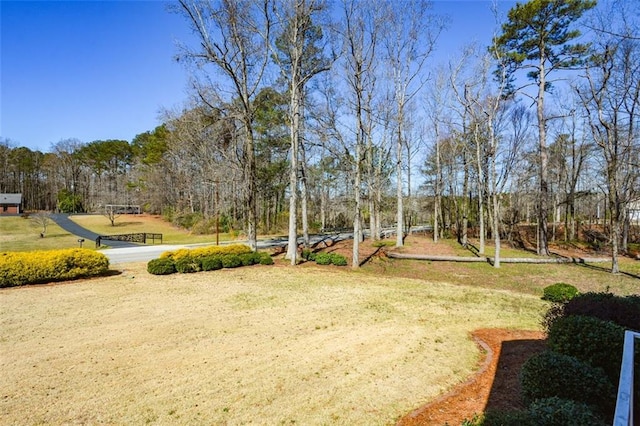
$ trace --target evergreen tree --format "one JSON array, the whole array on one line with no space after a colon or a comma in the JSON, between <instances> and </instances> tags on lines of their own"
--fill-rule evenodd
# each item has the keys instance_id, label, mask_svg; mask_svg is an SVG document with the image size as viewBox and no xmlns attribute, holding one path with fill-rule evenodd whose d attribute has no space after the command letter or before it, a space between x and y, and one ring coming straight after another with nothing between
<instances>
[{"instance_id":1,"label":"evergreen tree","mask_svg":"<svg viewBox=\"0 0 640 426\"><path fill-rule=\"evenodd\" d=\"M587 10L594 7L596 2L592 0L532 0L523 4L518 3L509 11L507 22L502 25L502 34L494 39L492 52L506 63L509 78L508 91L511 95L518 91L535 100L537 111L539 142L538 254L548 255L547 224L549 188L547 167L548 159L546 132L547 118L544 111L545 92L549 91L552 85L549 75L555 71L574 68L582 64L588 50L588 44L569 43L581 35L580 31L571 27ZM537 93L532 96L521 91L525 86L515 89L515 80L516 72L528 70L527 76L537 88Z\"/></svg>"}]
</instances>

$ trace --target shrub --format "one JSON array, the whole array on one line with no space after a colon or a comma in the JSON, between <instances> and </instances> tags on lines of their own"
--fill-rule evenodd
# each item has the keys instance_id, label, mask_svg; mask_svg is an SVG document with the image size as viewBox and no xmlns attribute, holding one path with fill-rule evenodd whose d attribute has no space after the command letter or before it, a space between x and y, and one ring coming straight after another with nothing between
<instances>
[{"instance_id":1,"label":"shrub","mask_svg":"<svg viewBox=\"0 0 640 426\"><path fill-rule=\"evenodd\" d=\"M222 264L224 268L234 268L242 266L242 261L238 255L234 254L229 254L221 257Z\"/></svg>"},{"instance_id":2,"label":"shrub","mask_svg":"<svg viewBox=\"0 0 640 426\"><path fill-rule=\"evenodd\" d=\"M552 285L545 287L543 291L543 295L542 299L545 300L558 303L564 303L570 300L575 297L579 293L576 287L572 285L564 283L557 283Z\"/></svg>"},{"instance_id":3,"label":"shrub","mask_svg":"<svg viewBox=\"0 0 640 426\"><path fill-rule=\"evenodd\" d=\"M66 280L99 275L108 271L109 263L108 258L102 253L87 249L75 248L71 249L25 252L14 252L0 253L0 287L6 287Z\"/></svg>"},{"instance_id":4,"label":"shrub","mask_svg":"<svg viewBox=\"0 0 640 426\"><path fill-rule=\"evenodd\" d=\"M147 266L147 270L150 274L159 275L167 275L175 273L176 269L174 263L171 259L167 258L160 258L158 259L154 259L148 262Z\"/></svg>"},{"instance_id":5,"label":"shrub","mask_svg":"<svg viewBox=\"0 0 640 426\"><path fill-rule=\"evenodd\" d=\"M210 255L212 256L205 257L203 258L202 263L202 270L205 271L210 271L222 269L223 266L222 263L221 257L217 255Z\"/></svg>"},{"instance_id":6,"label":"shrub","mask_svg":"<svg viewBox=\"0 0 640 426\"><path fill-rule=\"evenodd\" d=\"M256 252L251 252L253 253L244 253L237 256L241 259L242 266L250 266L259 263L260 259L260 255Z\"/></svg>"},{"instance_id":7,"label":"shrub","mask_svg":"<svg viewBox=\"0 0 640 426\"><path fill-rule=\"evenodd\" d=\"M604 413L610 413L615 403L615 391L612 383L602 369L594 367L571 356L551 351L545 351L532 357L524 363L520 373L520 379L522 390L522 395L525 402L530 403L537 399L557 397L583 402L597 407Z\"/></svg>"},{"instance_id":8,"label":"shrub","mask_svg":"<svg viewBox=\"0 0 640 426\"><path fill-rule=\"evenodd\" d=\"M471 426L536 426L531 417L527 411L510 411L488 410L479 422L468 424Z\"/></svg>"},{"instance_id":9,"label":"shrub","mask_svg":"<svg viewBox=\"0 0 640 426\"><path fill-rule=\"evenodd\" d=\"M272 258L269 254L265 252L261 252L260 254L260 258L259 263L262 265L273 265L274 263L273 259Z\"/></svg>"},{"instance_id":10,"label":"shrub","mask_svg":"<svg viewBox=\"0 0 640 426\"><path fill-rule=\"evenodd\" d=\"M315 262L319 265L330 265L332 262L332 257L330 253L317 253L315 258Z\"/></svg>"},{"instance_id":11,"label":"shrub","mask_svg":"<svg viewBox=\"0 0 640 426\"><path fill-rule=\"evenodd\" d=\"M345 256L336 253L332 253L331 256L331 263L337 266L346 266L347 264L347 260Z\"/></svg>"},{"instance_id":12,"label":"shrub","mask_svg":"<svg viewBox=\"0 0 640 426\"><path fill-rule=\"evenodd\" d=\"M212 246L202 247L191 249L180 249L173 251L168 251L161 254L160 258L169 257L176 261L182 257L190 257L200 261L206 257L214 255L220 255L220 256L232 254L238 255L245 253L251 253L252 251L249 246L242 244L231 244L233 245Z\"/></svg>"},{"instance_id":13,"label":"shrub","mask_svg":"<svg viewBox=\"0 0 640 426\"><path fill-rule=\"evenodd\" d=\"M557 319L551 326L548 333L548 344L550 349L563 354L572 356L582 361L605 370L612 382L617 383L619 375L620 363L622 356L625 329L617 324L592 317L580 316L565 316Z\"/></svg>"},{"instance_id":14,"label":"shrub","mask_svg":"<svg viewBox=\"0 0 640 426\"><path fill-rule=\"evenodd\" d=\"M603 320L613 322L627 329L635 330L640 332L640 296L635 295L623 297L615 295L611 293L597 293L592 292L579 295L569 301L563 306L554 310L550 310L545 317L545 322L548 328L558 317L576 315L594 317Z\"/></svg>"},{"instance_id":15,"label":"shrub","mask_svg":"<svg viewBox=\"0 0 640 426\"><path fill-rule=\"evenodd\" d=\"M591 410L589 406L583 403L556 397L553 397L534 401L529 407L528 412L533 424L537 426L571 426L575 425L586 426L605 426L606 423Z\"/></svg>"},{"instance_id":16,"label":"shrub","mask_svg":"<svg viewBox=\"0 0 640 426\"><path fill-rule=\"evenodd\" d=\"M303 259L310 261L315 261L316 259L316 253L309 249L303 249L301 255Z\"/></svg>"},{"instance_id":17,"label":"shrub","mask_svg":"<svg viewBox=\"0 0 640 426\"><path fill-rule=\"evenodd\" d=\"M184 256L175 260L174 262L176 270L181 273L190 273L199 272L202 268L201 262L200 258L193 257L189 256Z\"/></svg>"}]
</instances>

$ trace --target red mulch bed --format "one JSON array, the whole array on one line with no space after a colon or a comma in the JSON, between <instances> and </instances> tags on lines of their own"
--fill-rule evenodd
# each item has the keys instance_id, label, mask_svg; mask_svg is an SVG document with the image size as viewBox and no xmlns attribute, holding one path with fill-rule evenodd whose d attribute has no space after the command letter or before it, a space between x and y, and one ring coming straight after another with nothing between
<instances>
[{"instance_id":1,"label":"red mulch bed","mask_svg":"<svg viewBox=\"0 0 640 426\"><path fill-rule=\"evenodd\" d=\"M488 409L497 410L523 409L518 378L522 364L533 355L542 351L546 347L545 334L539 331L508 330L502 329L480 329L472 333L473 338L486 355L476 374L466 382L459 385L443 396L403 417L397 424L403 426L430 425L459 425L466 419L471 419L476 414L480 414Z\"/></svg>"}]
</instances>

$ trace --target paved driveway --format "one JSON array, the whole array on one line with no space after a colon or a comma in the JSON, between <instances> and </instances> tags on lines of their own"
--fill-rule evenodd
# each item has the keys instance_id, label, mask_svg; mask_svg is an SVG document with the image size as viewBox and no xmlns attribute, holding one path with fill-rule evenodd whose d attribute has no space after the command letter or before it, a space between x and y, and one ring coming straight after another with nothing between
<instances>
[{"instance_id":1,"label":"paved driveway","mask_svg":"<svg viewBox=\"0 0 640 426\"><path fill-rule=\"evenodd\" d=\"M85 228L80 226L71 220L69 218L69 214L58 213L51 216L53 221L66 231L79 237L80 238L85 238L85 244L94 243L99 235ZM121 241L105 241L101 244L115 248L138 247L139 245L134 243Z\"/></svg>"}]
</instances>

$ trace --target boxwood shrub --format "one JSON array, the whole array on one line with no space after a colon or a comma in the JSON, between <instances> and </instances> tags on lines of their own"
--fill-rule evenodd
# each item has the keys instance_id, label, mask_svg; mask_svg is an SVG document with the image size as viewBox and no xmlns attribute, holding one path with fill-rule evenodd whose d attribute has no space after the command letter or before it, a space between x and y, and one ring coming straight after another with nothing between
<instances>
[{"instance_id":1,"label":"boxwood shrub","mask_svg":"<svg viewBox=\"0 0 640 426\"><path fill-rule=\"evenodd\" d=\"M204 257L202 261L202 270L205 271L210 271L222 269L223 265L222 264L221 256L217 255L212 255L210 256Z\"/></svg>"},{"instance_id":2,"label":"boxwood shrub","mask_svg":"<svg viewBox=\"0 0 640 426\"><path fill-rule=\"evenodd\" d=\"M259 252L259 258L260 256L259 263L262 265L273 265L274 263L273 258L268 254L270 253L263 252Z\"/></svg>"},{"instance_id":3,"label":"boxwood shrub","mask_svg":"<svg viewBox=\"0 0 640 426\"><path fill-rule=\"evenodd\" d=\"M251 253L252 251L249 246L242 244L234 244L230 245L209 246L190 249L185 248L172 251L168 251L161 254L159 258L164 258L166 257L171 258L176 261L183 257L188 257L197 260L201 262L203 258L215 255L228 255L232 254L239 255L245 253Z\"/></svg>"},{"instance_id":4,"label":"boxwood shrub","mask_svg":"<svg viewBox=\"0 0 640 426\"><path fill-rule=\"evenodd\" d=\"M70 249L24 252L6 252L0 253L0 287L7 287L75 279L103 274L108 271L109 263L108 258L102 253L88 249L74 248Z\"/></svg>"},{"instance_id":5,"label":"boxwood shrub","mask_svg":"<svg viewBox=\"0 0 640 426\"><path fill-rule=\"evenodd\" d=\"M548 347L557 352L574 357L582 361L603 369L614 384L618 381L622 356L625 329L617 324L592 317L573 315L559 318L549 327L548 338Z\"/></svg>"},{"instance_id":6,"label":"boxwood shrub","mask_svg":"<svg viewBox=\"0 0 640 426\"><path fill-rule=\"evenodd\" d=\"M222 264L224 268L234 268L242 266L242 261L238 255L234 254L229 254L221 257Z\"/></svg>"},{"instance_id":7,"label":"boxwood shrub","mask_svg":"<svg viewBox=\"0 0 640 426\"><path fill-rule=\"evenodd\" d=\"M332 253L331 256L331 263L337 266L346 266L347 264L347 260L345 256L336 253Z\"/></svg>"},{"instance_id":8,"label":"boxwood shrub","mask_svg":"<svg viewBox=\"0 0 640 426\"><path fill-rule=\"evenodd\" d=\"M604 420L591 410L589 406L583 403L572 400L554 397L534 401L529 407L528 412L533 425L540 426L572 426L576 425L585 426L604 426L608 424Z\"/></svg>"},{"instance_id":9,"label":"boxwood shrub","mask_svg":"<svg viewBox=\"0 0 640 426\"><path fill-rule=\"evenodd\" d=\"M461 426L573 426L578 425L583 426L604 426L607 424L595 413L591 409L588 405L571 400L554 397L534 401L527 409L510 411L490 410L482 416L463 422Z\"/></svg>"},{"instance_id":10,"label":"boxwood shrub","mask_svg":"<svg viewBox=\"0 0 640 426\"><path fill-rule=\"evenodd\" d=\"M257 264L260 262L260 254L257 252L253 252L249 253L245 253L238 255L242 263L242 266L249 266Z\"/></svg>"},{"instance_id":11,"label":"boxwood shrub","mask_svg":"<svg viewBox=\"0 0 640 426\"><path fill-rule=\"evenodd\" d=\"M545 300L557 303L564 303L570 300L575 297L578 293L578 289L574 286L566 283L558 283L548 286L543 289L543 295L542 299Z\"/></svg>"},{"instance_id":12,"label":"boxwood shrub","mask_svg":"<svg viewBox=\"0 0 640 426\"><path fill-rule=\"evenodd\" d=\"M346 257L337 253L317 253L315 256L315 262L319 265L328 265L333 264L337 266L347 266L347 261Z\"/></svg>"},{"instance_id":13,"label":"boxwood shrub","mask_svg":"<svg viewBox=\"0 0 640 426\"><path fill-rule=\"evenodd\" d=\"M556 397L578 401L597 407L600 412L609 415L615 405L615 390L613 384L602 369L594 367L571 356L547 350L532 357L524 363L520 373L520 378L523 400L529 404L538 399Z\"/></svg>"},{"instance_id":14,"label":"boxwood shrub","mask_svg":"<svg viewBox=\"0 0 640 426\"><path fill-rule=\"evenodd\" d=\"M315 261L316 259L316 253L309 249L303 249L301 255L303 259L310 261Z\"/></svg>"},{"instance_id":15,"label":"boxwood shrub","mask_svg":"<svg viewBox=\"0 0 640 426\"><path fill-rule=\"evenodd\" d=\"M330 253L317 253L315 257L315 262L319 265L330 265L332 262L332 257Z\"/></svg>"},{"instance_id":16,"label":"boxwood shrub","mask_svg":"<svg viewBox=\"0 0 640 426\"><path fill-rule=\"evenodd\" d=\"M198 257L186 256L182 256L174 260L175 267L177 272L184 273L193 273L198 272L202 270L202 258Z\"/></svg>"},{"instance_id":17,"label":"boxwood shrub","mask_svg":"<svg viewBox=\"0 0 640 426\"><path fill-rule=\"evenodd\" d=\"M576 315L593 317L613 322L625 328L640 332L640 296L636 295L624 296L620 296L609 293L601 293L589 292L577 296L572 299L562 306L554 309L550 309L546 315L545 322L550 326L557 317Z\"/></svg>"},{"instance_id":18,"label":"boxwood shrub","mask_svg":"<svg viewBox=\"0 0 640 426\"><path fill-rule=\"evenodd\" d=\"M167 275L175 273L176 271L175 265L172 259L168 258L157 258L159 259L154 259L148 262L147 266L147 270L150 274L159 275Z\"/></svg>"}]
</instances>

